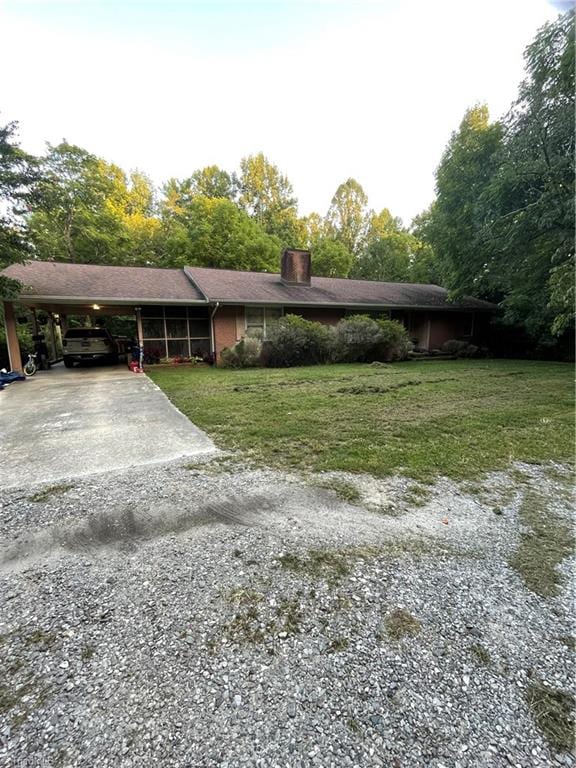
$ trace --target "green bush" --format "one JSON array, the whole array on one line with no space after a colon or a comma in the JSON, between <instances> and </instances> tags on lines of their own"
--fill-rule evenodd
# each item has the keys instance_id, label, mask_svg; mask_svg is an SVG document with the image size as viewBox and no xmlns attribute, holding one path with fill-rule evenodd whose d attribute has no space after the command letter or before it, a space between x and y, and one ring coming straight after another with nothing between
<instances>
[{"instance_id":1,"label":"green bush","mask_svg":"<svg viewBox=\"0 0 576 768\"><path fill-rule=\"evenodd\" d=\"M230 348L223 349L221 353L221 361L223 367L234 368L243 368L259 366L262 349L262 341L258 338L247 336L238 342Z\"/></svg>"},{"instance_id":2,"label":"green bush","mask_svg":"<svg viewBox=\"0 0 576 768\"><path fill-rule=\"evenodd\" d=\"M277 322L270 330L262 346L261 362L266 367L287 367L325 363L330 360L332 348L333 331L331 327L316 322L308 321L296 315L286 315Z\"/></svg>"},{"instance_id":3,"label":"green bush","mask_svg":"<svg viewBox=\"0 0 576 768\"><path fill-rule=\"evenodd\" d=\"M378 322L366 315L352 315L339 321L335 328L334 349L334 359L339 362L370 362L377 359L372 353L378 345L381 336Z\"/></svg>"},{"instance_id":4,"label":"green bush","mask_svg":"<svg viewBox=\"0 0 576 768\"><path fill-rule=\"evenodd\" d=\"M388 362L407 358L411 345L407 331L400 322L389 320L375 320L366 315L354 315L341 320L335 328L334 351L334 359L339 362L370 362L379 361Z\"/></svg>"},{"instance_id":5,"label":"green bush","mask_svg":"<svg viewBox=\"0 0 576 768\"><path fill-rule=\"evenodd\" d=\"M406 329L400 322L392 320L378 320L377 322L380 329L381 337L378 346L377 354L378 354L377 360L387 362L406 359L413 346Z\"/></svg>"},{"instance_id":6,"label":"green bush","mask_svg":"<svg viewBox=\"0 0 576 768\"><path fill-rule=\"evenodd\" d=\"M473 357L478 351L478 347L465 341L453 339L447 341L442 345L441 350L443 353L453 355L457 357Z\"/></svg>"}]
</instances>

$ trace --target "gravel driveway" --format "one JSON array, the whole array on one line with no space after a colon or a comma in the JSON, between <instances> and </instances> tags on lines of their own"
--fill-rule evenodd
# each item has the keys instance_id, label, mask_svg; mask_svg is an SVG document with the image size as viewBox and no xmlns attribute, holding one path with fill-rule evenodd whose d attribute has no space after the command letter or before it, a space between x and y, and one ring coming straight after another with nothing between
<instances>
[{"instance_id":1,"label":"gravel driveway","mask_svg":"<svg viewBox=\"0 0 576 768\"><path fill-rule=\"evenodd\" d=\"M15 488L1 495L1 581L0 646L3 670L0 682L0 766L181 766L372 766L446 768L573 765L572 756L549 746L526 701L533 684L570 691L574 672L569 590L549 599L533 594L507 562L522 533L516 514L521 496L530 486L548 494L557 516L570 513L564 483L536 467L521 467L525 480L511 491L512 477L500 473L488 479L486 496L444 480L416 502L412 482L400 478L382 481L341 475L298 477L247 467L226 456L201 465L173 463L86 477L62 485Z\"/></svg>"}]
</instances>

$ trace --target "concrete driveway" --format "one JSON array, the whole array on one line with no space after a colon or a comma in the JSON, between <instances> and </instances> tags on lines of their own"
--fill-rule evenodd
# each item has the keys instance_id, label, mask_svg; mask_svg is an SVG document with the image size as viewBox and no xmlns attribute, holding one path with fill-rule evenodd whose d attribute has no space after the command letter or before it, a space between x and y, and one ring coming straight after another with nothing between
<instances>
[{"instance_id":1,"label":"concrete driveway","mask_svg":"<svg viewBox=\"0 0 576 768\"><path fill-rule=\"evenodd\" d=\"M211 440L172 405L162 391L144 375L131 373L126 367L86 367L67 370L60 364L25 381L13 383L0 393L0 489L39 482L49 482L101 472L139 466L210 453L216 450Z\"/></svg>"}]
</instances>

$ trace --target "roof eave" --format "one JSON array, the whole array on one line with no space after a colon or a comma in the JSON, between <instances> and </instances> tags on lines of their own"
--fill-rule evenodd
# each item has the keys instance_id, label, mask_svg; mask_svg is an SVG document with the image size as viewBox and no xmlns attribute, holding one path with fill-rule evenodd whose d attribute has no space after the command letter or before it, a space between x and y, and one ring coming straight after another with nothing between
<instances>
[{"instance_id":1,"label":"roof eave","mask_svg":"<svg viewBox=\"0 0 576 768\"><path fill-rule=\"evenodd\" d=\"M204 305L208 303L206 299L182 299L150 298L127 297L127 298L88 296L82 297L74 296L52 295L39 295L23 294L16 299L20 303L62 303L78 305L93 303L97 303L105 305L159 305L181 304L186 305Z\"/></svg>"},{"instance_id":2,"label":"roof eave","mask_svg":"<svg viewBox=\"0 0 576 768\"><path fill-rule=\"evenodd\" d=\"M492 312L498 310L498 306L474 306L450 305L442 306L386 303L329 302L287 301L210 298L210 303L224 305L248 305L252 306L259 305L272 306L313 307L338 309L359 308L372 310L385 309L396 309L438 311L479 311Z\"/></svg>"}]
</instances>

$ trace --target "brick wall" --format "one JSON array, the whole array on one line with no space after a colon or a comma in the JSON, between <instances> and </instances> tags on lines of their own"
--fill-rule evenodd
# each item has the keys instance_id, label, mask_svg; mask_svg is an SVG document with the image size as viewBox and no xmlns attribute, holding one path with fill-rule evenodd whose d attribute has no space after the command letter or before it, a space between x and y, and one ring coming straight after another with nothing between
<instances>
[{"instance_id":1,"label":"brick wall","mask_svg":"<svg viewBox=\"0 0 576 768\"><path fill-rule=\"evenodd\" d=\"M244 329L244 308L241 306L223 306L218 308L213 321L215 347L216 359L219 360L222 349L233 346L242 336Z\"/></svg>"},{"instance_id":2,"label":"brick wall","mask_svg":"<svg viewBox=\"0 0 576 768\"><path fill-rule=\"evenodd\" d=\"M470 330L470 314L458 312L421 312L413 311L406 323L411 337L417 339L420 347L426 349L438 349L446 340L465 337ZM217 311L214 320L214 328L216 359L219 360L222 349L232 346L243 336L245 329L244 306L222 306ZM336 308L304 307L285 307L285 314L296 314L308 320L334 325L345 315L345 310Z\"/></svg>"}]
</instances>

